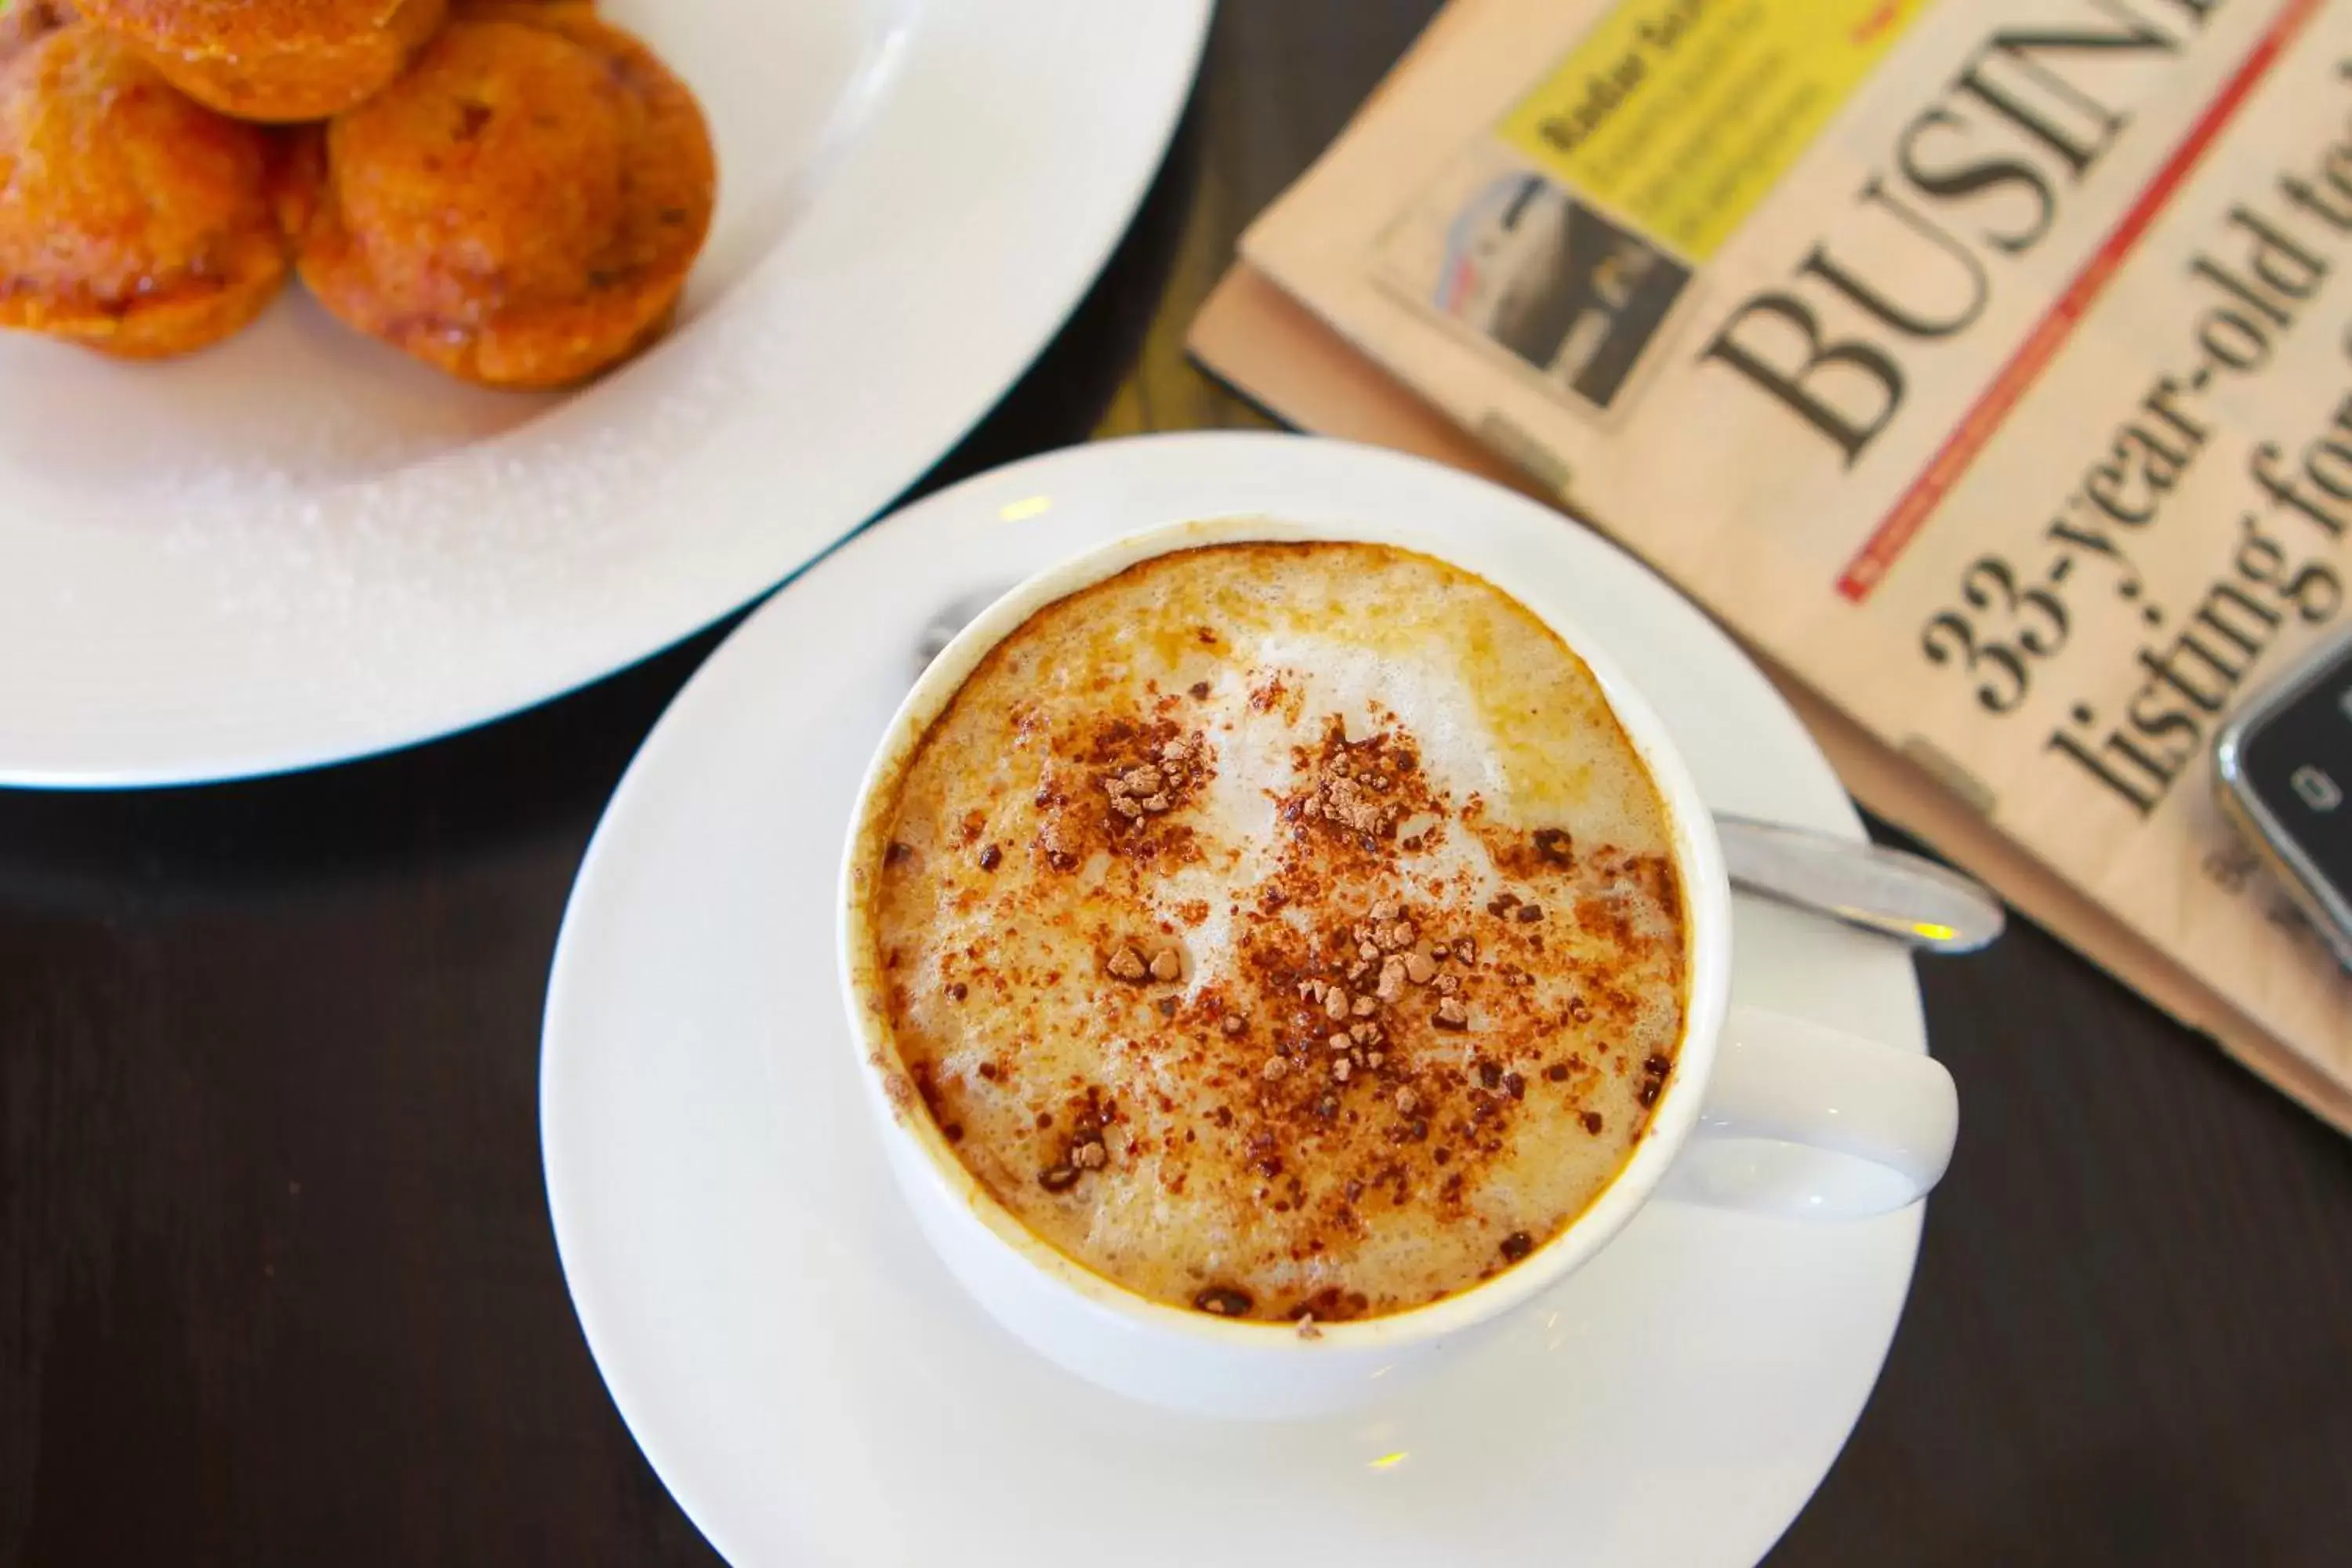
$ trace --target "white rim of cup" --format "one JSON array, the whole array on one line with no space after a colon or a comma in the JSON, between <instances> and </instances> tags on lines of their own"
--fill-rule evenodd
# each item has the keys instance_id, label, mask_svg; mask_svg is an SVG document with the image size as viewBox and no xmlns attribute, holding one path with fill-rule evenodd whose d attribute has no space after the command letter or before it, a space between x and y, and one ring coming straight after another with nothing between
<instances>
[{"instance_id":1,"label":"white rim of cup","mask_svg":"<svg viewBox=\"0 0 2352 1568\"><path fill-rule=\"evenodd\" d=\"M1728 1002L1732 932L1729 889L1710 814L1664 726L1636 689L1570 618L1452 554L1442 542L1404 529L1229 516L1153 526L1064 559L1023 580L974 617L917 678L878 743L856 795L838 885L836 960L862 1080L892 1134L911 1139L939 1194L1028 1266L1096 1310L1148 1328L1267 1351L1398 1348L1466 1331L1496 1319L1559 1284L1609 1242L1646 1203L1698 1122ZM1685 1015L1674 1068L1634 1148L1601 1193L1561 1231L1492 1278L1430 1303L1359 1321L1317 1321L1317 1340L1302 1340L1294 1322L1231 1319L1164 1303L1125 1288L1070 1258L1024 1225L958 1158L927 1110L902 1111L887 1095L886 1070L904 1070L878 1007L867 1002L853 954L870 950L870 929L856 881L884 783L894 780L914 745L992 649L1042 609L1145 561L1197 546L1258 542L1360 542L1414 551L1480 579L1529 610L1585 663L1668 807L1685 914Z\"/></svg>"}]
</instances>

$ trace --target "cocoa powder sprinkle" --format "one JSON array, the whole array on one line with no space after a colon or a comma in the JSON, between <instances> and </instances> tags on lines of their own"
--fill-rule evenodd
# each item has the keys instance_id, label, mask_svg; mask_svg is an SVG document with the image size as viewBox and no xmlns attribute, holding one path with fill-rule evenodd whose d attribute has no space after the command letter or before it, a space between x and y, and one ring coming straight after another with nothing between
<instances>
[{"instance_id":1,"label":"cocoa powder sprinkle","mask_svg":"<svg viewBox=\"0 0 2352 1568\"><path fill-rule=\"evenodd\" d=\"M1679 983L1673 933L1653 912L1673 868L1656 853L1512 819L1518 805L1459 793L1453 768L1425 769L1400 717L1375 699L1341 715L1316 710L1313 683L1255 652L1256 610L1198 647L1193 629L1229 612L1202 597L1162 626L1150 605L1108 626L1123 658L1060 658L1112 642L1021 644L978 674L939 723L938 765L907 782L895 816L873 824L877 963L908 1086L973 1171L1003 1172L1006 1205L1086 1265L1171 1304L1332 1338L1331 1325L1412 1307L1532 1255L1586 1202L1573 1184L1638 1135L1672 1066L1646 1007L1653 988ZM1439 1226L1446 1257L1427 1286L1381 1276L1381 1241ZM1207 1251L1193 1218L1223 1204L1247 1214L1235 1243ZM1528 1151L1565 1149L1580 1175L1539 1193ZM1174 1216L1159 1257L1140 1233L1088 1240L1153 1212ZM1236 837L1234 801L1265 810L1264 837ZM1433 637L1443 596L1399 606ZM1087 592L1118 595L1176 558Z\"/></svg>"}]
</instances>

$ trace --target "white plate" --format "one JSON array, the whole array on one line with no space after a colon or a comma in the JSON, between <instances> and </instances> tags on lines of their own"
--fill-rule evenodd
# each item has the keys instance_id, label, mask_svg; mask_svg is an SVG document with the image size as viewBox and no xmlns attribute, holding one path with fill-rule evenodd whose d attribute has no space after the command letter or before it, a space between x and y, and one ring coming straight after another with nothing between
<instances>
[{"instance_id":1,"label":"white plate","mask_svg":"<svg viewBox=\"0 0 2352 1568\"><path fill-rule=\"evenodd\" d=\"M0 783L95 786L188 782L316 765L438 735L528 706L630 663L751 599L873 515L948 449L1045 344L1108 254L1157 166L1196 66L1212 0L608 0L605 11L657 46L703 98L719 146L722 200L677 332L642 360L570 399L470 390L342 331L296 289L243 337L181 363L131 367L14 333L0 341Z\"/></svg>"},{"instance_id":2,"label":"white plate","mask_svg":"<svg viewBox=\"0 0 2352 1568\"><path fill-rule=\"evenodd\" d=\"M1063 451L972 479L876 527L785 590L731 638L683 692L624 780L579 877L553 969L541 1067L542 1144L555 1231L578 1315L623 1416L688 1514L735 1563L1378 1565L1752 1564L1819 1484L1875 1380L1910 1279L1921 1214L1812 1226L1654 1203L1607 1251L1459 1374L1364 1417L1306 1426L1242 1426L1164 1415L1076 1383L1015 1343L964 1299L917 1234L874 1145L833 983L833 892L839 842L864 763L910 679L919 632L940 607L1116 535L1156 523L1230 513L1385 521L1446 531L1465 556L1556 575L1562 605L1611 649L1675 731L1713 805L1860 837L1858 822L1822 756L1758 671L1696 611L1614 548L1523 498L1394 454L1281 436L1163 437ZM1899 950L1783 910L1743 901L1737 915L1737 997L1924 1049L1910 961Z\"/></svg>"}]
</instances>

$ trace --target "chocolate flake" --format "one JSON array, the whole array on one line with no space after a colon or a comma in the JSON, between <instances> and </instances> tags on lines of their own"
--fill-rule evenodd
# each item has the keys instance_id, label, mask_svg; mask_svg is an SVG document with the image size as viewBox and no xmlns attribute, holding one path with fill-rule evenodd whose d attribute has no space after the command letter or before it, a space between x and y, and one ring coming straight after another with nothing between
<instances>
[{"instance_id":1,"label":"chocolate flake","mask_svg":"<svg viewBox=\"0 0 2352 1568\"><path fill-rule=\"evenodd\" d=\"M1343 827L1369 837L1385 834L1392 826L1398 815L1395 806L1382 805L1365 785L1339 772L1336 764L1332 775L1321 781L1316 798L1321 816Z\"/></svg>"},{"instance_id":2,"label":"chocolate flake","mask_svg":"<svg viewBox=\"0 0 2352 1568\"><path fill-rule=\"evenodd\" d=\"M1236 1318L1247 1315L1254 1304L1254 1300L1247 1292L1230 1286L1213 1285L1202 1289L1192 1300L1196 1310L1221 1317Z\"/></svg>"}]
</instances>

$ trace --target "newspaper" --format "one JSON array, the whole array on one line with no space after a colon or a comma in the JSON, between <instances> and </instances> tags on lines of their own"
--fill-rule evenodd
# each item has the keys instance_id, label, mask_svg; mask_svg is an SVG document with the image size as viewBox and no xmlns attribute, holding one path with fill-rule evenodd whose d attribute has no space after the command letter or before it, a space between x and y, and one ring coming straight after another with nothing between
<instances>
[{"instance_id":1,"label":"newspaper","mask_svg":"<svg viewBox=\"0 0 2352 1568\"><path fill-rule=\"evenodd\" d=\"M1424 47L1338 145L1244 239L1244 258L1370 358L1648 558L1859 730L1939 781L2005 845L2021 850L2295 1057L2274 1079L2352 1084L2352 987L2217 814L2208 744L2232 705L2343 621L2352 475L2352 16L2299 0L1481 0Z\"/></svg>"}]
</instances>

